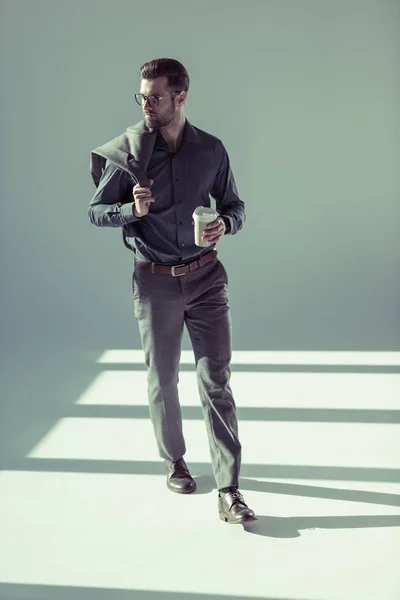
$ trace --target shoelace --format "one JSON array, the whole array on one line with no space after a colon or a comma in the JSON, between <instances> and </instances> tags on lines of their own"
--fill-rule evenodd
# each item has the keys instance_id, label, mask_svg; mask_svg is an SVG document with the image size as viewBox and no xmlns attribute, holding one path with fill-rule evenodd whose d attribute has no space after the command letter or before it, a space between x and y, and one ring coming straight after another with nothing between
<instances>
[{"instance_id":1,"label":"shoelace","mask_svg":"<svg viewBox=\"0 0 400 600\"><path fill-rule=\"evenodd\" d=\"M233 502L237 499L242 502L244 503L244 499L243 495L239 492L231 492L230 495L231 499L232 497Z\"/></svg>"},{"instance_id":2,"label":"shoelace","mask_svg":"<svg viewBox=\"0 0 400 600\"><path fill-rule=\"evenodd\" d=\"M175 463L174 466L173 470L171 472L171 477L175 475L176 471L178 470L182 473L187 476L190 476L190 474L186 466L181 462L177 463Z\"/></svg>"}]
</instances>

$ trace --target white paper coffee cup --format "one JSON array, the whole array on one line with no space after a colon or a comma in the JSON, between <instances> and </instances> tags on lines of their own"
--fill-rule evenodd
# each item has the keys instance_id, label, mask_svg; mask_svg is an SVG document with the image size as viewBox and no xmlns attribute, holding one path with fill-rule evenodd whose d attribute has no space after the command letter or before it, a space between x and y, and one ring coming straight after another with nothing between
<instances>
[{"instance_id":1,"label":"white paper coffee cup","mask_svg":"<svg viewBox=\"0 0 400 600\"><path fill-rule=\"evenodd\" d=\"M202 234L204 229L208 223L212 222L220 215L214 209L207 207L201 206L197 206L192 215L194 222L194 230L195 244L200 247L206 247L211 246L213 242L206 241L201 239Z\"/></svg>"}]
</instances>

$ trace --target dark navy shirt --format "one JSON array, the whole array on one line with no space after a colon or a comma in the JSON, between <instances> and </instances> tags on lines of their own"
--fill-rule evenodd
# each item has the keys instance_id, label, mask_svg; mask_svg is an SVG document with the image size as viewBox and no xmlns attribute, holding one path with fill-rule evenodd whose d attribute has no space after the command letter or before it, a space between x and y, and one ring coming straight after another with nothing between
<instances>
[{"instance_id":1,"label":"dark navy shirt","mask_svg":"<svg viewBox=\"0 0 400 600\"><path fill-rule=\"evenodd\" d=\"M158 132L152 155L147 168L147 177L153 180L151 191L156 201L150 204L149 212L143 217L135 217L133 213L134 201L132 191L135 184L130 175L107 160L96 192L90 203L88 212L91 223L99 227L123 227L125 243L134 253L136 259L160 263L173 264L194 260L214 248L216 243L204 248L195 245L192 213L197 206L211 207L210 194L215 200L217 213L228 218L232 236L241 229L245 221L244 203L239 197L227 152L222 142L216 137L190 124L186 118L180 149L175 152Z\"/></svg>"}]
</instances>

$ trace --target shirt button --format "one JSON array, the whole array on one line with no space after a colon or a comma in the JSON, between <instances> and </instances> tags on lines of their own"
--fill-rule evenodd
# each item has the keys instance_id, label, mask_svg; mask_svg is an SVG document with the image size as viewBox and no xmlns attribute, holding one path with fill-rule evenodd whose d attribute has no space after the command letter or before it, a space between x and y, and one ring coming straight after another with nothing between
<instances>
[{"instance_id":1,"label":"shirt button","mask_svg":"<svg viewBox=\"0 0 400 600\"><path fill-rule=\"evenodd\" d=\"M182 221L178 223L181 225L184 223Z\"/></svg>"}]
</instances>

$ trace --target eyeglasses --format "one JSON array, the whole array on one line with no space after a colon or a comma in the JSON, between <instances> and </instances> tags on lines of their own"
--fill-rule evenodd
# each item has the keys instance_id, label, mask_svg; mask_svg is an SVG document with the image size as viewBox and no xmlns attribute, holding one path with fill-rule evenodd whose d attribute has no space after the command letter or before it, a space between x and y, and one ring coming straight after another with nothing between
<instances>
[{"instance_id":1,"label":"eyeglasses","mask_svg":"<svg viewBox=\"0 0 400 600\"><path fill-rule=\"evenodd\" d=\"M137 104L141 106L144 99L144 102L148 101L150 106L154 107L158 106L159 102L161 99L167 97L165 96L151 95L147 96L143 94L139 93L135 94L134 95L135 99L137 103ZM175 91L171 94L178 94L182 91L180 90L179 91Z\"/></svg>"}]
</instances>

